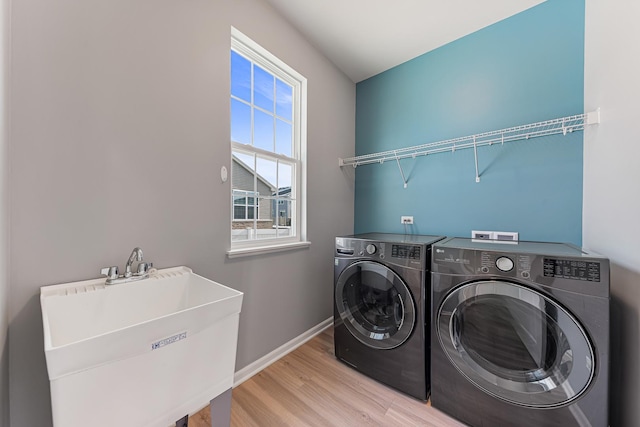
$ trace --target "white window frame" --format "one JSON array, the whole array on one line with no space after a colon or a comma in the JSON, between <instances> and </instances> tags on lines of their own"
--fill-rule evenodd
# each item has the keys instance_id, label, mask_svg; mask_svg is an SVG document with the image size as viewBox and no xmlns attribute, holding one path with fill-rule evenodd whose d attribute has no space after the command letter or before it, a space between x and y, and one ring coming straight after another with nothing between
<instances>
[{"instance_id":1,"label":"white window frame","mask_svg":"<svg viewBox=\"0 0 640 427\"><path fill-rule=\"evenodd\" d=\"M306 204L307 155L306 151L307 117L307 82L306 78L235 28L231 27L231 49L244 56L293 87L292 118L293 145L292 157L283 156L253 146L231 141L231 150L251 153L274 160L279 159L285 162L294 164L294 178L291 184L291 194L295 201L292 211L292 226L295 230L295 236L283 238L279 237L268 239L254 239L243 241L233 241L231 235L234 215L233 210L233 187L230 191L231 200L230 237L230 249L226 252L229 258L295 249L302 247L307 247L311 244L307 239L307 213Z\"/></svg>"}]
</instances>

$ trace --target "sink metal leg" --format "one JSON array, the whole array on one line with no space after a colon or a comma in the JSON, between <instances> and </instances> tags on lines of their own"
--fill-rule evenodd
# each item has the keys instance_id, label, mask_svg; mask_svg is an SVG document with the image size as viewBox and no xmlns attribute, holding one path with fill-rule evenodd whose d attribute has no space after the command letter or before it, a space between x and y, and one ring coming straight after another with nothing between
<instances>
[{"instance_id":1,"label":"sink metal leg","mask_svg":"<svg viewBox=\"0 0 640 427\"><path fill-rule=\"evenodd\" d=\"M187 415L180 419L181 420L176 421L176 427L188 427L188 415Z\"/></svg>"},{"instance_id":2,"label":"sink metal leg","mask_svg":"<svg viewBox=\"0 0 640 427\"><path fill-rule=\"evenodd\" d=\"M210 401L211 427L230 427L231 421L232 388L230 388Z\"/></svg>"}]
</instances>

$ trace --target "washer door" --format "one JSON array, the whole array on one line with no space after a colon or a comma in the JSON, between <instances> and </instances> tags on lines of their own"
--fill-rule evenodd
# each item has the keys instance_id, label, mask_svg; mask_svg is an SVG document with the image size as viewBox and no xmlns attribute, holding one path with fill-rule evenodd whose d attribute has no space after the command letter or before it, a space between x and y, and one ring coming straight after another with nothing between
<instances>
[{"instance_id":1,"label":"washer door","mask_svg":"<svg viewBox=\"0 0 640 427\"><path fill-rule=\"evenodd\" d=\"M436 329L440 343L450 360L463 375L483 391L496 397L520 406L539 408L547 408L565 405L576 399L586 390L594 376L595 370L594 350L584 330L573 316L561 306L543 294L526 287L503 281L478 281L458 287L446 297L439 309L436 320Z\"/></svg>"},{"instance_id":2,"label":"washer door","mask_svg":"<svg viewBox=\"0 0 640 427\"><path fill-rule=\"evenodd\" d=\"M377 349L389 349L397 347L407 340L414 328L416 314L414 301L408 288L401 278L391 269L379 263L368 261L359 261L348 266L340 275L337 282L335 292L335 301L338 312L345 325L352 335L364 344Z\"/></svg>"}]
</instances>

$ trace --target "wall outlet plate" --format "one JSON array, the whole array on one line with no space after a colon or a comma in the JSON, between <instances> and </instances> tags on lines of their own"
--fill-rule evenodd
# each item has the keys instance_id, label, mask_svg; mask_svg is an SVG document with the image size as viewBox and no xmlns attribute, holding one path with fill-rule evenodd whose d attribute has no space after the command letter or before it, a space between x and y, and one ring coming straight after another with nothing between
<instances>
[{"instance_id":1,"label":"wall outlet plate","mask_svg":"<svg viewBox=\"0 0 640 427\"><path fill-rule=\"evenodd\" d=\"M412 225L413 225L413 216L401 216L401 224Z\"/></svg>"}]
</instances>

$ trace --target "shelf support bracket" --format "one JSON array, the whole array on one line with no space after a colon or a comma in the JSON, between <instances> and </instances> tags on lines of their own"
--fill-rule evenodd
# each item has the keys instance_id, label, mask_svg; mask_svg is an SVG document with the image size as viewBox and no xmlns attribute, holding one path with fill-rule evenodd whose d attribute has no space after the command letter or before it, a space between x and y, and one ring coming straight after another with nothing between
<instances>
[{"instance_id":1,"label":"shelf support bracket","mask_svg":"<svg viewBox=\"0 0 640 427\"><path fill-rule=\"evenodd\" d=\"M586 114L586 119L585 121L587 125L599 124L601 120L600 113L600 108L598 108L594 111L590 112Z\"/></svg>"},{"instance_id":2,"label":"shelf support bracket","mask_svg":"<svg viewBox=\"0 0 640 427\"><path fill-rule=\"evenodd\" d=\"M477 143L477 142L475 134L473 137L473 146L474 150L475 166L476 176L475 180L478 184L480 181L478 165Z\"/></svg>"},{"instance_id":3,"label":"shelf support bracket","mask_svg":"<svg viewBox=\"0 0 640 427\"><path fill-rule=\"evenodd\" d=\"M408 185L401 165L399 161L399 159L397 155L397 153L394 149L394 155L398 165L403 182L404 188L407 188Z\"/></svg>"}]
</instances>

